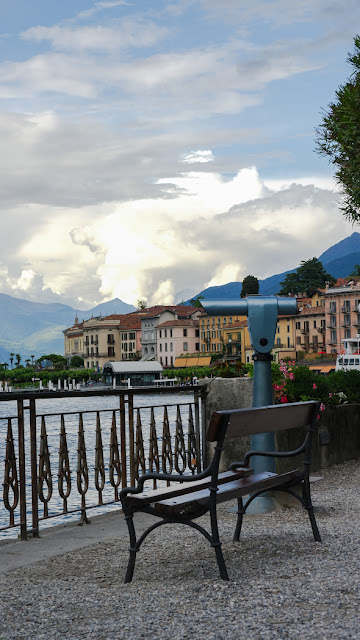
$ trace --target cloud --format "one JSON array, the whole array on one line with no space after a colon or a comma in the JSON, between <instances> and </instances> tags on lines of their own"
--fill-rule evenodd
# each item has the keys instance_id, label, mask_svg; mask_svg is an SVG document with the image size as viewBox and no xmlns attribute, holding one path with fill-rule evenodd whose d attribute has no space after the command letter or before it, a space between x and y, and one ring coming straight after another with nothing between
<instances>
[{"instance_id":1,"label":"cloud","mask_svg":"<svg viewBox=\"0 0 360 640\"><path fill-rule=\"evenodd\" d=\"M211 150L199 150L197 151L192 151L186 154L182 158L182 160L185 164L204 163L210 162L214 160L214 156Z\"/></svg>"},{"instance_id":2,"label":"cloud","mask_svg":"<svg viewBox=\"0 0 360 640\"><path fill-rule=\"evenodd\" d=\"M32 27L21 33L22 39L37 42L49 42L56 51L77 52L95 52L112 53L130 48L144 48L152 46L168 35L168 29L153 22L138 18L127 18L118 22L116 26L91 25L79 27L64 25L57 25L50 27L40 26Z\"/></svg>"}]
</instances>

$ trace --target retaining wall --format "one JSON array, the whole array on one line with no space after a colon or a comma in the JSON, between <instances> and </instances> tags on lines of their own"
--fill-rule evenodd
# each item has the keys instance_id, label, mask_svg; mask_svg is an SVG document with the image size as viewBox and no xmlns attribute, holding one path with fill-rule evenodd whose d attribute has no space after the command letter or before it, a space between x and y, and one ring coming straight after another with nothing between
<instances>
[{"instance_id":1,"label":"retaining wall","mask_svg":"<svg viewBox=\"0 0 360 640\"><path fill-rule=\"evenodd\" d=\"M321 415L318 425L318 431L314 438L312 450L311 472L353 459L360 458L360 405L340 405L333 407L328 407ZM206 388L206 428L207 428L213 411L250 407L252 403L252 378L237 378L229 379L219 378L204 381ZM226 470L232 461L243 459L244 453L250 449L250 438L242 438L237 440L226 441L222 458L221 470ZM303 442L305 430L293 430L275 433L276 449L293 450ZM297 460L293 459L277 461L277 471L281 472L295 468ZM212 453L212 445L208 443L207 460L211 459Z\"/></svg>"}]
</instances>

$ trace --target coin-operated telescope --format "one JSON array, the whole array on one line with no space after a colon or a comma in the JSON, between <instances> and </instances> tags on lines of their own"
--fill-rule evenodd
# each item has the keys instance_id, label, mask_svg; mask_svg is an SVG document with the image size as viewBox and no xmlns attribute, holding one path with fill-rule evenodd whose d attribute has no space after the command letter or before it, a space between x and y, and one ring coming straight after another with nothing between
<instances>
[{"instance_id":1,"label":"coin-operated telescope","mask_svg":"<svg viewBox=\"0 0 360 640\"><path fill-rule=\"evenodd\" d=\"M272 296L251 295L244 299L234 300L203 300L201 304L208 315L228 315L247 316L251 344L254 350L253 393L253 408L273 404L273 393L271 373L271 364L272 358L271 351L274 345L276 326L279 316L293 316L297 314L297 300L293 298ZM254 435L251 440L251 450L274 451L274 437L273 433ZM256 455L252 460L252 465L256 472L269 471L275 471L275 459ZM271 509L263 508L264 512Z\"/></svg>"}]
</instances>

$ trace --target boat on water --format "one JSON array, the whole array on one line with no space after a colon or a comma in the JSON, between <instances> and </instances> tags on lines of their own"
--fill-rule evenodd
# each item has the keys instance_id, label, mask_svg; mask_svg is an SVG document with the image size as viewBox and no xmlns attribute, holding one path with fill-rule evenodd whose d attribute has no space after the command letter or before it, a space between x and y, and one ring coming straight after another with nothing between
<instances>
[{"instance_id":1,"label":"boat on water","mask_svg":"<svg viewBox=\"0 0 360 640\"><path fill-rule=\"evenodd\" d=\"M356 334L356 336L351 338L346 338L342 340L344 345L342 349L338 352L337 357L335 370L356 370L360 371L360 334Z\"/></svg>"}]
</instances>

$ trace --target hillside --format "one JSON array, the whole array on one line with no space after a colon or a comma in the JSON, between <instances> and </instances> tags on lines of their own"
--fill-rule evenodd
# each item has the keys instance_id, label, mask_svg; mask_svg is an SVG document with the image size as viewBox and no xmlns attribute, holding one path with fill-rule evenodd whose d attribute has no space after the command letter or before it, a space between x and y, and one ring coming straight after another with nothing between
<instances>
[{"instance_id":1,"label":"hillside","mask_svg":"<svg viewBox=\"0 0 360 640\"><path fill-rule=\"evenodd\" d=\"M0 357L1 361L9 362L9 352L20 353L23 362L32 355L39 357L44 354L53 353L64 354L64 345L63 330L74 324L74 320L77 313L80 321L100 315L106 316L115 313L128 313L135 310L133 306L125 303L117 298L88 310L78 312L70 306L57 303L36 303L12 297L5 294L0 294Z\"/></svg>"}]
</instances>

